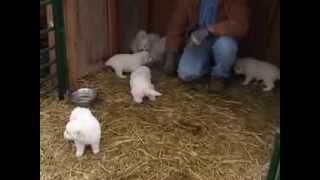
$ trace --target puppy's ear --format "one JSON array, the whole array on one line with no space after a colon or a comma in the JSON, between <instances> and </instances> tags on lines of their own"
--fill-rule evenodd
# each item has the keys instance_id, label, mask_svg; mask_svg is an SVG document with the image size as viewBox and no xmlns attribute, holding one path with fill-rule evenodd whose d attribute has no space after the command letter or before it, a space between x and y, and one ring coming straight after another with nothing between
<instances>
[{"instance_id":1,"label":"puppy's ear","mask_svg":"<svg viewBox=\"0 0 320 180\"><path fill-rule=\"evenodd\" d=\"M137 34L137 37L142 38L147 36L147 32L144 30L139 30Z\"/></svg>"}]
</instances>

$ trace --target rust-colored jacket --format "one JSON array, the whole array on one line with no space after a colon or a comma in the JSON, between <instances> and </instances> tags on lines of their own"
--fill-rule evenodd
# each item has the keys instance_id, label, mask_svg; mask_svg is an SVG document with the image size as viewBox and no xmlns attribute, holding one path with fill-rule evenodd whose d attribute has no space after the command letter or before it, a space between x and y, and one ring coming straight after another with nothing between
<instances>
[{"instance_id":1,"label":"rust-colored jacket","mask_svg":"<svg viewBox=\"0 0 320 180\"><path fill-rule=\"evenodd\" d=\"M247 33L249 26L249 15L248 0L218 0L218 10L217 21L215 24L209 25L208 30L212 33L216 35L221 35L232 36L241 38ZM172 16L172 18L168 25L167 39L166 43L166 47L171 49L182 48L185 44L187 37L189 28L194 26L198 24L200 5L200 0L177 0L175 10Z\"/></svg>"}]
</instances>

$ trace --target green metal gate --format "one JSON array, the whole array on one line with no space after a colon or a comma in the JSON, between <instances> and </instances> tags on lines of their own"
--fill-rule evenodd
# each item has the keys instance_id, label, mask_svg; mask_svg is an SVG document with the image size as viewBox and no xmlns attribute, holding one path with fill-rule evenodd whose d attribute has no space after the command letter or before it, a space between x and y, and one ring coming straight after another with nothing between
<instances>
[{"instance_id":1,"label":"green metal gate","mask_svg":"<svg viewBox=\"0 0 320 180\"><path fill-rule=\"evenodd\" d=\"M46 7L51 4L52 6L53 18L53 22L51 26L46 25L44 28L40 28L40 36L46 34L50 32L54 32L54 38L55 44L50 47L44 47L44 48L40 46L40 95L45 95L55 90L58 90L58 95L60 99L63 99L67 91L68 87L68 78L66 58L65 40L64 27L64 21L62 0L40 0L40 10ZM54 81L52 80L56 79L56 83L54 83L49 87L42 91L41 88L43 85L49 81ZM49 52L55 51L55 59L50 61L49 60ZM56 73L50 72L50 67L56 66Z\"/></svg>"},{"instance_id":2,"label":"green metal gate","mask_svg":"<svg viewBox=\"0 0 320 180\"><path fill-rule=\"evenodd\" d=\"M280 180L280 129L277 129L275 137L274 150L272 160L271 162L267 180Z\"/></svg>"}]
</instances>

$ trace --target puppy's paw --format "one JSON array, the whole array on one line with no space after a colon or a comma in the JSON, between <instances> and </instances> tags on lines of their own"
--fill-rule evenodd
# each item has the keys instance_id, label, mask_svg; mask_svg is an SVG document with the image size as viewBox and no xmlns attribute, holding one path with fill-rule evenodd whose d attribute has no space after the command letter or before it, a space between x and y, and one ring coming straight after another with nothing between
<instances>
[{"instance_id":1,"label":"puppy's paw","mask_svg":"<svg viewBox=\"0 0 320 180\"><path fill-rule=\"evenodd\" d=\"M262 90L266 92L269 91L270 91L274 88L270 87L264 87Z\"/></svg>"},{"instance_id":2,"label":"puppy's paw","mask_svg":"<svg viewBox=\"0 0 320 180\"><path fill-rule=\"evenodd\" d=\"M83 152L79 151L76 152L76 157L81 157L83 154Z\"/></svg>"},{"instance_id":3,"label":"puppy's paw","mask_svg":"<svg viewBox=\"0 0 320 180\"><path fill-rule=\"evenodd\" d=\"M99 149L93 149L93 154L97 154L101 151Z\"/></svg>"},{"instance_id":4,"label":"puppy's paw","mask_svg":"<svg viewBox=\"0 0 320 180\"><path fill-rule=\"evenodd\" d=\"M134 102L138 104L140 104L144 101L141 99L134 99Z\"/></svg>"},{"instance_id":5,"label":"puppy's paw","mask_svg":"<svg viewBox=\"0 0 320 180\"><path fill-rule=\"evenodd\" d=\"M249 82L248 81L244 81L240 84L244 86L245 86L249 84Z\"/></svg>"},{"instance_id":6,"label":"puppy's paw","mask_svg":"<svg viewBox=\"0 0 320 180\"><path fill-rule=\"evenodd\" d=\"M122 79L126 79L128 77L125 75L121 74L117 74L118 77Z\"/></svg>"}]
</instances>

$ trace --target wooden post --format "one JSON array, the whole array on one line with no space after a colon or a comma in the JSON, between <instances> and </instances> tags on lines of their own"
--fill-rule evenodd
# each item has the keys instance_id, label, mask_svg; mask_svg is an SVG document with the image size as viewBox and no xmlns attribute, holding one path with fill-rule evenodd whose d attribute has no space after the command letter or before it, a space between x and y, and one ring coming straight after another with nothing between
<instances>
[{"instance_id":1,"label":"wooden post","mask_svg":"<svg viewBox=\"0 0 320 180\"><path fill-rule=\"evenodd\" d=\"M47 27L49 28L53 27L54 23L53 16L52 4L48 4L46 7ZM49 31L51 32L48 32L48 46L49 48L55 45L55 36L53 31ZM54 50L50 50L49 53L49 63L56 60L56 55ZM50 74L55 74L57 73L57 69L55 64L49 67L50 71ZM57 84L57 80L55 79L53 79L49 81L50 86L55 86L53 85Z\"/></svg>"},{"instance_id":2,"label":"wooden post","mask_svg":"<svg viewBox=\"0 0 320 180\"><path fill-rule=\"evenodd\" d=\"M79 80L79 74L78 53L78 2L77 0L64 0L64 13L66 41L67 59L68 63L69 81L70 89L73 90L77 89L80 87Z\"/></svg>"},{"instance_id":3,"label":"wooden post","mask_svg":"<svg viewBox=\"0 0 320 180\"><path fill-rule=\"evenodd\" d=\"M272 8L270 12L271 12L269 22L268 20L268 25L270 29L269 33L268 34L268 40L267 57L268 61L280 67L280 1L278 0L273 0Z\"/></svg>"},{"instance_id":4,"label":"wooden post","mask_svg":"<svg viewBox=\"0 0 320 180\"><path fill-rule=\"evenodd\" d=\"M111 56L119 52L119 25L118 10L119 4L118 0L107 0L107 30L108 34L107 39L109 51L109 55Z\"/></svg>"}]
</instances>

